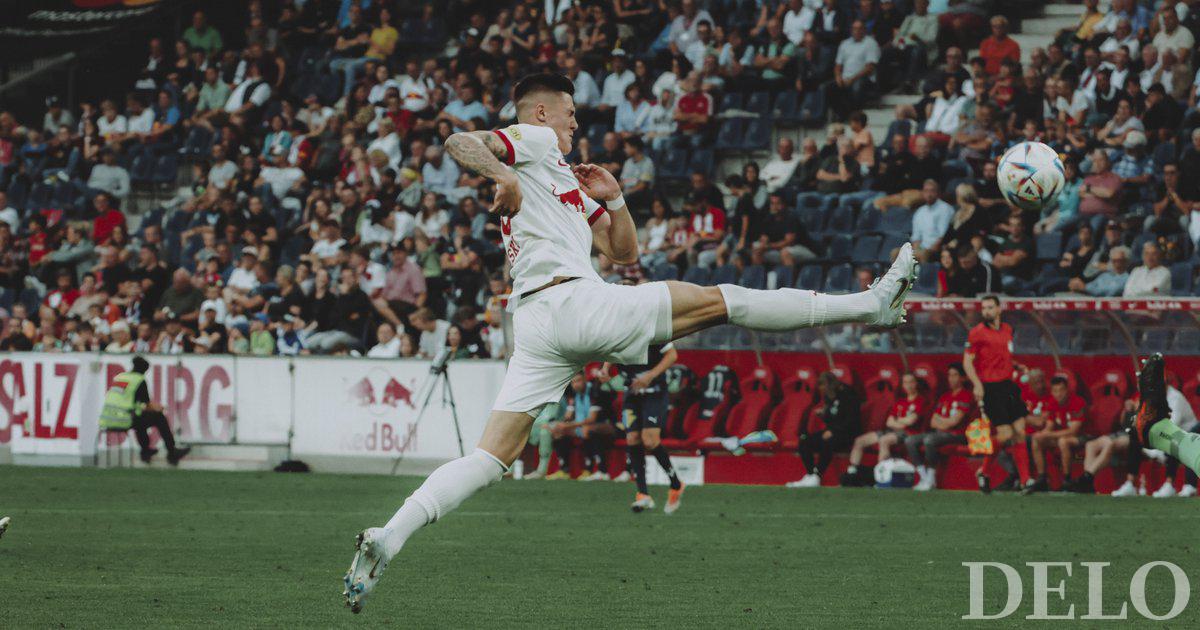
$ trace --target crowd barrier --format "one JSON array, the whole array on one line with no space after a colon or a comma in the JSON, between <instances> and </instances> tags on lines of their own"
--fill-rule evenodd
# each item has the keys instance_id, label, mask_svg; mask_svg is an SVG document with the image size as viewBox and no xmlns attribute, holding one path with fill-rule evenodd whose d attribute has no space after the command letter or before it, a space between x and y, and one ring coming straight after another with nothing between
<instances>
[{"instance_id":1,"label":"crowd barrier","mask_svg":"<svg viewBox=\"0 0 1200 630\"><path fill-rule=\"evenodd\" d=\"M445 461L459 455L459 437L440 383L430 376L430 361L308 357L146 356L152 366L146 377L152 399L161 404L180 442L203 445L247 445L287 447L293 459L339 458L352 461L381 460ZM0 448L20 464L90 465L100 444L133 448L133 435L99 435L98 419L103 397L113 378L130 364L128 355L37 353L13 353L0 360ZM448 367L460 423L462 441L469 449L477 442L504 375L503 361L452 361ZM429 389L434 388L426 413L418 420L419 409Z\"/></svg>"}]
</instances>

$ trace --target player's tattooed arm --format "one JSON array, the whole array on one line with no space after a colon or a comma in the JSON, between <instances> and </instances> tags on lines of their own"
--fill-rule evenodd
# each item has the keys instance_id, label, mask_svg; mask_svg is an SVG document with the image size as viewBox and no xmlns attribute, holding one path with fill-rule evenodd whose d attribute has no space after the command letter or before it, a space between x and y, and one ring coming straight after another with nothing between
<instances>
[{"instance_id":1,"label":"player's tattooed arm","mask_svg":"<svg viewBox=\"0 0 1200 630\"><path fill-rule=\"evenodd\" d=\"M505 216L515 215L520 210L521 196L516 174L500 160L509 158L507 147L498 135L490 131L474 131L453 133L446 141L445 146L447 152L460 165L494 181L496 185L496 193L492 211Z\"/></svg>"}]
</instances>

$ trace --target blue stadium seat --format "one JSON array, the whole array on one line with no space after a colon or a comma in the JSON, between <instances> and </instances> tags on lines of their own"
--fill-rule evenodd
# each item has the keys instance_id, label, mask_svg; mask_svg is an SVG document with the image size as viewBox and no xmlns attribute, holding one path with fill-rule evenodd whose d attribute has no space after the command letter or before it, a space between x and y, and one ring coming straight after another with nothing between
<instances>
[{"instance_id":1,"label":"blue stadium seat","mask_svg":"<svg viewBox=\"0 0 1200 630\"><path fill-rule=\"evenodd\" d=\"M878 255L878 260L889 263L892 259L892 252L902 246L904 243L909 242L909 235L891 234L884 234L882 243L881 243Z\"/></svg>"},{"instance_id":2,"label":"blue stadium seat","mask_svg":"<svg viewBox=\"0 0 1200 630\"><path fill-rule=\"evenodd\" d=\"M1036 236L1036 258L1043 261L1058 260L1062 255L1062 241L1061 234L1057 232L1050 232Z\"/></svg>"},{"instance_id":3,"label":"blue stadium seat","mask_svg":"<svg viewBox=\"0 0 1200 630\"><path fill-rule=\"evenodd\" d=\"M1192 294L1194 278L1194 270L1191 262L1178 262L1171 265L1170 269L1171 281L1171 295L1180 296Z\"/></svg>"},{"instance_id":4,"label":"blue stadium seat","mask_svg":"<svg viewBox=\"0 0 1200 630\"><path fill-rule=\"evenodd\" d=\"M690 158L688 162L687 174L689 177L691 173L699 172L711 176L714 169L715 160L713 150L709 149L697 149L690 152Z\"/></svg>"},{"instance_id":5,"label":"blue stadium seat","mask_svg":"<svg viewBox=\"0 0 1200 630\"><path fill-rule=\"evenodd\" d=\"M688 163L689 157L688 152L683 148L673 147L666 150L655 165L658 172L658 178L665 180L679 180L688 178Z\"/></svg>"},{"instance_id":6,"label":"blue stadium seat","mask_svg":"<svg viewBox=\"0 0 1200 630\"><path fill-rule=\"evenodd\" d=\"M795 271L793 267L786 265L780 265L775 268L776 280L775 286L778 288L789 288L793 286Z\"/></svg>"},{"instance_id":7,"label":"blue stadium seat","mask_svg":"<svg viewBox=\"0 0 1200 630\"><path fill-rule=\"evenodd\" d=\"M828 218L824 231L827 234L840 234L845 235L850 233L854 230L855 214L852 208L846 207L837 207Z\"/></svg>"},{"instance_id":8,"label":"blue stadium seat","mask_svg":"<svg viewBox=\"0 0 1200 630\"><path fill-rule=\"evenodd\" d=\"M749 121L745 128L743 139L740 145L741 149L751 151L767 149L770 145L773 128L771 121L764 119L755 119Z\"/></svg>"},{"instance_id":9,"label":"blue stadium seat","mask_svg":"<svg viewBox=\"0 0 1200 630\"><path fill-rule=\"evenodd\" d=\"M168 152L159 158L156 162L150 180L157 185L172 185L176 181L178 173L178 158L174 152Z\"/></svg>"},{"instance_id":10,"label":"blue stadium seat","mask_svg":"<svg viewBox=\"0 0 1200 630\"><path fill-rule=\"evenodd\" d=\"M693 284L702 285L710 285L711 270L699 267L690 267L684 274L682 280Z\"/></svg>"},{"instance_id":11,"label":"blue stadium seat","mask_svg":"<svg viewBox=\"0 0 1200 630\"><path fill-rule=\"evenodd\" d=\"M733 264L727 264L713 268L711 278L708 284L714 285L725 284L736 284L738 280L738 270Z\"/></svg>"},{"instance_id":12,"label":"blue stadium seat","mask_svg":"<svg viewBox=\"0 0 1200 630\"><path fill-rule=\"evenodd\" d=\"M794 287L798 289L818 290L822 285L824 277L824 268L818 264L809 264L801 267L797 275Z\"/></svg>"},{"instance_id":13,"label":"blue stadium seat","mask_svg":"<svg viewBox=\"0 0 1200 630\"><path fill-rule=\"evenodd\" d=\"M742 147L743 139L745 132L745 121L742 119L729 119L722 123L717 134L716 142L716 146L723 149L732 149L736 150Z\"/></svg>"},{"instance_id":14,"label":"blue stadium seat","mask_svg":"<svg viewBox=\"0 0 1200 630\"><path fill-rule=\"evenodd\" d=\"M860 210L855 227L855 232L860 234L863 233L879 231L879 227L881 220L881 213L869 205Z\"/></svg>"},{"instance_id":15,"label":"blue stadium seat","mask_svg":"<svg viewBox=\"0 0 1200 630\"><path fill-rule=\"evenodd\" d=\"M342 75L339 73L328 73L320 76L314 83L314 91L317 96L319 101L324 105L332 106L341 97L342 81Z\"/></svg>"},{"instance_id":16,"label":"blue stadium seat","mask_svg":"<svg viewBox=\"0 0 1200 630\"><path fill-rule=\"evenodd\" d=\"M839 261L849 260L854 247L853 238L849 233L838 233L831 238L826 249L826 258L830 260Z\"/></svg>"},{"instance_id":17,"label":"blue stadium seat","mask_svg":"<svg viewBox=\"0 0 1200 630\"><path fill-rule=\"evenodd\" d=\"M763 117L767 116L770 110L771 100L770 93L765 91L752 93L746 101L744 107L745 110L756 113Z\"/></svg>"},{"instance_id":18,"label":"blue stadium seat","mask_svg":"<svg viewBox=\"0 0 1200 630\"><path fill-rule=\"evenodd\" d=\"M651 276L655 281L677 280L679 275L679 271L676 265L669 263L661 263L656 265L650 270Z\"/></svg>"},{"instance_id":19,"label":"blue stadium seat","mask_svg":"<svg viewBox=\"0 0 1200 630\"><path fill-rule=\"evenodd\" d=\"M841 264L831 267L826 275L823 288L823 292L832 294L839 293L846 293L850 291L854 276L854 272L851 264Z\"/></svg>"},{"instance_id":20,"label":"blue stadium seat","mask_svg":"<svg viewBox=\"0 0 1200 630\"><path fill-rule=\"evenodd\" d=\"M136 184L140 184L149 183L154 169L154 162L152 158L143 154L134 158L129 169L131 183Z\"/></svg>"},{"instance_id":21,"label":"blue stadium seat","mask_svg":"<svg viewBox=\"0 0 1200 630\"><path fill-rule=\"evenodd\" d=\"M744 269L738 282L739 286L755 289L766 289L767 285L767 276L765 268L760 265L749 265Z\"/></svg>"},{"instance_id":22,"label":"blue stadium seat","mask_svg":"<svg viewBox=\"0 0 1200 630\"><path fill-rule=\"evenodd\" d=\"M727 111L733 109L743 109L743 94L736 92L729 92L724 95L721 100L717 111L718 113Z\"/></svg>"},{"instance_id":23,"label":"blue stadium seat","mask_svg":"<svg viewBox=\"0 0 1200 630\"><path fill-rule=\"evenodd\" d=\"M1156 352L1166 352L1170 350L1171 346L1172 331L1168 329L1148 329L1143 334L1138 346L1139 352L1151 353Z\"/></svg>"},{"instance_id":24,"label":"blue stadium seat","mask_svg":"<svg viewBox=\"0 0 1200 630\"><path fill-rule=\"evenodd\" d=\"M912 234L912 213L909 209L902 207L891 207L881 214L878 230L890 234L902 235L906 237Z\"/></svg>"},{"instance_id":25,"label":"blue stadium seat","mask_svg":"<svg viewBox=\"0 0 1200 630\"><path fill-rule=\"evenodd\" d=\"M860 235L854 239L853 249L851 255L851 261L857 264L870 263L879 260L879 252L882 241L882 237L877 235Z\"/></svg>"},{"instance_id":26,"label":"blue stadium seat","mask_svg":"<svg viewBox=\"0 0 1200 630\"><path fill-rule=\"evenodd\" d=\"M933 296L937 294L938 284L937 278L939 269L939 266L934 264L923 264L918 267L918 277L914 289L917 293Z\"/></svg>"},{"instance_id":27,"label":"blue stadium seat","mask_svg":"<svg viewBox=\"0 0 1200 630\"><path fill-rule=\"evenodd\" d=\"M777 96L770 111L770 115L776 124L789 125L794 125L799 123L799 107L800 103L798 93L793 90L785 90Z\"/></svg>"}]
</instances>

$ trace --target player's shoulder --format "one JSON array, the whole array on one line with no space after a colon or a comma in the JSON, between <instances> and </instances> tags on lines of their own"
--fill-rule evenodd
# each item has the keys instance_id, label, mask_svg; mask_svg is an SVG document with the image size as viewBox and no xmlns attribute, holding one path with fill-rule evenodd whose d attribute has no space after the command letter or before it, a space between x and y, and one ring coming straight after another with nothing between
<instances>
[{"instance_id":1,"label":"player's shoulder","mask_svg":"<svg viewBox=\"0 0 1200 630\"><path fill-rule=\"evenodd\" d=\"M514 141L531 142L547 142L555 139L555 132L551 128L543 126L524 123L518 123L496 130L507 136Z\"/></svg>"}]
</instances>

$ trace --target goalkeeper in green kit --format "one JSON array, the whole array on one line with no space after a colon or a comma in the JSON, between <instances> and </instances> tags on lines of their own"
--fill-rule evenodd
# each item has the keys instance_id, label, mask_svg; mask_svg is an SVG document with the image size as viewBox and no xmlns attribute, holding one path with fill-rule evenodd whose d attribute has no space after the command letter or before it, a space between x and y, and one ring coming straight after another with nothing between
<instances>
[{"instance_id":1,"label":"goalkeeper in green kit","mask_svg":"<svg viewBox=\"0 0 1200 630\"><path fill-rule=\"evenodd\" d=\"M1200 434L1184 431L1171 421L1167 397L1167 385L1165 379L1165 362L1162 353L1155 353L1144 361L1138 376L1138 386L1141 399L1137 413L1127 427L1132 437L1143 447L1157 449L1178 460L1194 472L1200 473ZM1130 448L1137 448L1138 444L1131 444Z\"/></svg>"}]
</instances>

